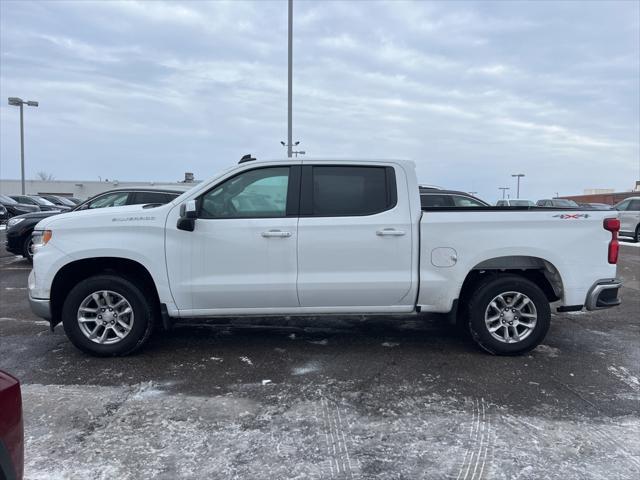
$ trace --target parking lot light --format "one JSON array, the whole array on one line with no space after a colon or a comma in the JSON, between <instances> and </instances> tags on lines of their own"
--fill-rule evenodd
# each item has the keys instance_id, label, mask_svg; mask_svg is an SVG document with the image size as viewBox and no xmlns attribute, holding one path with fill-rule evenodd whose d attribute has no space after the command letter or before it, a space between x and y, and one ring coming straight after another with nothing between
<instances>
[{"instance_id":1,"label":"parking lot light","mask_svg":"<svg viewBox=\"0 0 640 480\"><path fill-rule=\"evenodd\" d=\"M520 183L520 179L526 175L521 173L520 173L518 174L514 174L510 175L513 177L517 177L517 197L519 200Z\"/></svg>"},{"instance_id":2,"label":"parking lot light","mask_svg":"<svg viewBox=\"0 0 640 480\"><path fill-rule=\"evenodd\" d=\"M12 106L20 106L20 134L21 156L21 194L25 196L25 184L24 161L24 133L23 110L23 106L25 105L33 107L38 107L39 103L36 101L25 101L18 97L8 97L8 104Z\"/></svg>"}]
</instances>

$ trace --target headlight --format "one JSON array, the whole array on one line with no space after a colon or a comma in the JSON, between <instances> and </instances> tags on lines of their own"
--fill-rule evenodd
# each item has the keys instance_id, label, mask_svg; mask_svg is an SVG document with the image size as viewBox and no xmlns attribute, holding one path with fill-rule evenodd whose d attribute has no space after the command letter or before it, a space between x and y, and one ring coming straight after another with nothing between
<instances>
[{"instance_id":1,"label":"headlight","mask_svg":"<svg viewBox=\"0 0 640 480\"><path fill-rule=\"evenodd\" d=\"M32 239L34 247L42 247L47 244L52 237L52 230L39 230L32 233Z\"/></svg>"},{"instance_id":2,"label":"headlight","mask_svg":"<svg viewBox=\"0 0 640 480\"><path fill-rule=\"evenodd\" d=\"M7 228L10 228L18 224L24 220L24 218L10 218L7 223Z\"/></svg>"}]
</instances>

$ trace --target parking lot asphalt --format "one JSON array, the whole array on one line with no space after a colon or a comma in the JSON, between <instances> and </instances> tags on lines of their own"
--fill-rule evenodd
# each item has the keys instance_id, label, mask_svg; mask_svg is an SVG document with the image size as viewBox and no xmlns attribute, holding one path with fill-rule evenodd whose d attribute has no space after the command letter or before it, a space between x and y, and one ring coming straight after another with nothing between
<instances>
[{"instance_id":1,"label":"parking lot asphalt","mask_svg":"<svg viewBox=\"0 0 640 480\"><path fill-rule=\"evenodd\" d=\"M2 251L0 258L0 368L17 376L22 382L26 440L26 479L73 478L83 479L196 478L218 479L339 478L422 479L623 479L640 477L640 246L623 245L618 273L624 281L621 306L607 311L554 314L547 340L532 353L518 357L494 357L482 352L472 342L444 323L420 317L377 317L229 319L193 326L178 326L172 332L157 334L139 354L124 358L99 359L83 355L68 342L60 325L51 333L47 324L30 313L25 284L30 267L26 261Z\"/></svg>"}]
</instances>

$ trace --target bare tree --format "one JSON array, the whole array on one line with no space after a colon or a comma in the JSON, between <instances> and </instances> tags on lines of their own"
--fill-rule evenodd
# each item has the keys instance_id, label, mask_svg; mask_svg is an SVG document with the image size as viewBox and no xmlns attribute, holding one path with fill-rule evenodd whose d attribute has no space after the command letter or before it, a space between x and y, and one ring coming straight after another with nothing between
<instances>
[{"instance_id":1,"label":"bare tree","mask_svg":"<svg viewBox=\"0 0 640 480\"><path fill-rule=\"evenodd\" d=\"M38 178L39 179L43 181L52 181L56 178L52 174L44 171L40 171L36 173Z\"/></svg>"}]
</instances>

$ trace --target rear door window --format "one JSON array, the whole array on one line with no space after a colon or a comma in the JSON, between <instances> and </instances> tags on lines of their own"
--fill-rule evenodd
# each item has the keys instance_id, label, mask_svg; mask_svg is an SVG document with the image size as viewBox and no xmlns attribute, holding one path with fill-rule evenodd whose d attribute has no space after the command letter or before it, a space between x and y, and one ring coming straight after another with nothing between
<instances>
[{"instance_id":1,"label":"rear door window","mask_svg":"<svg viewBox=\"0 0 640 480\"><path fill-rule=\"evenodd\" d=\"M627 210L632 211L640 211L640 200L632 200Z\"/></svg>"},{"instance_id":2,"label":"rear door window","mask_svg":"<svg viewBox=\"0 0 640 480\"><path fill-rule=\"evenodd\" d=\"M392 167L346 166L312 166L310 183L308 177L303 174L303 194L305 198L304 204L301 208L303 213L315 216L360 216L376 214L393 208L396 203L395 173Z\"/></svg>"}]
</instances>

